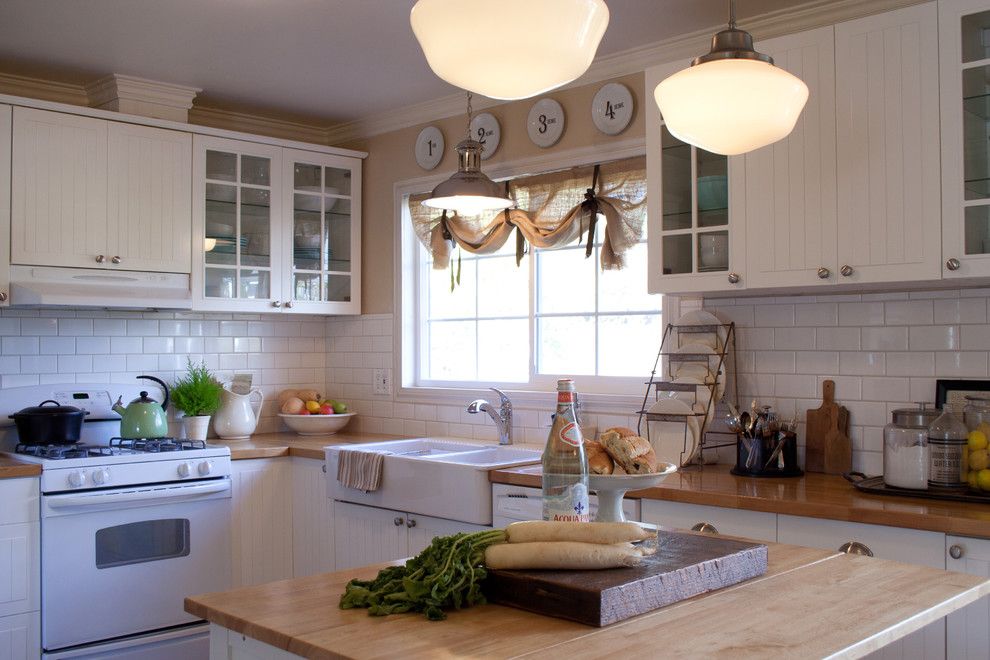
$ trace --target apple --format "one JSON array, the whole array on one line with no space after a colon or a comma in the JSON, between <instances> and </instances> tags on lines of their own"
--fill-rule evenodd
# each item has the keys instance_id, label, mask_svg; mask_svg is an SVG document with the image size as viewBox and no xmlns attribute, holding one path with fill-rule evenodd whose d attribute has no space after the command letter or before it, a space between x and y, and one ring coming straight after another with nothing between
<instances>
[{"instance_id":1,"label":"apple","mask_svg":"<svg viewBox=\"0 0 990 660\"><path fill-rule=\"evenodd\" d=\"M325 404L321 405L319 413L325 415L332 415L335 411L333 406L327 403L323 403Z\"/></svg>"},{"instance_id":2,"label":"apple","mask_svg":"<svg viewBox=\"0 0 990 660\"><path fill-rule=\"evenodd\" d=\"M297 414L302 415L310 415L312 414L309 410L305 409L303 409Z\"/></svg>"},{"instance_id":3,"label":"apple","mask_svg":"<svg viewBox=\"0 0 990 660\"><path fill-rule=\"evenodd\" d=\"M348 408L346 403L339 401L333 401L332 406L334 413L339 414L343 414L347 412Z\"/></svg>"}]
</instances>

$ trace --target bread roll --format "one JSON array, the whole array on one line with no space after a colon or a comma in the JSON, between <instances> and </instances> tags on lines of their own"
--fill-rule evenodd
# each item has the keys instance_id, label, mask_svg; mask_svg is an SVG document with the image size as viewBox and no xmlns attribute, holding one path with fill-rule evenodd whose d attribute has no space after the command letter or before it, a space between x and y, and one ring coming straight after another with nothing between
<instances>
[{"instance_id":1,"label":"bread roll","mask_svg":"<svg viewBox=\"0 0 990 660\"><path fill-rule=\"evenodd\" d=\"M584 446L590 473L598 475L609 475L613 473L614 467L614 463L612 459L599 442L595 441L585 440Z\"/></svg>"},{"instance_id":2,"label":"bread roll","mask_svg":"<svg viewBox=\"0 0 990 660\"><path fill-rule=\"evenodd\" d=\"M627 474L648 474L655 473L657 468L657 459L654 451L648 440L638 436L633 430L623 427L613 427L602 433L600 439L601 444L617 465L622 467Z\"/></svg>"}]
</instances>

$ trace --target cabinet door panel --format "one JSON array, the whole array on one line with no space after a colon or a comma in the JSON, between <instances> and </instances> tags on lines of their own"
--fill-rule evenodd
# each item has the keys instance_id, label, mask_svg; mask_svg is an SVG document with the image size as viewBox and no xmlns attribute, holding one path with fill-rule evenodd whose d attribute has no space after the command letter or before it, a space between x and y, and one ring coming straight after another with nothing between
<instances>
[{"instance_id":1,"label":"cabinet door panel","mask_svg":"<svg viewBox=\"0 0 990 660\"><path fill-rule=\"evenodd\" d=\"M293 576L300 577L334 570L333 521L333 501L327 496L326 479L323 470L324 464L322 460L293 457L292 462L292 481L293 497L292 510L293 546Z\"/></svg>"},{"instance_id":2,"label":"cabinet door panel","mask_svg":"<svg viewBox=\"0 0 990 660\"><path fill-rule=\"evenodd\" d=\"M407 548L407 529L405 523L405 516L402 512L336 501L334 505L334 525L335 567L337 571L371 564L401 559L409 555ZM395 519L401 519L402 523L396 524Z\"/></svg>"},{"instance_id":3,"label":"cabinet door panel","mask_svg":"<svg viewBox=\"0 0 990 660\"><path fill-rule=\"evenodd\" d=\"M118 267L122 269L189 273L191 265L191 150L192 138L189 134L136 125L111 123L109 127L109 192L108 209L109 251L122 260Z\"/></svg>"},{"instance_id":4,"label":"cabinet door panel","mask_svg":"<svg viewBox=\"0 0 990 660\"><path fill-rule=\"evenodd\" d=\"M10 259L11 175L12 108L8 106L0 106L0 292L6 294L6 298L0 302L0 307L7 307L10 303L9 271Z\"/></svg>"},{"instance_id":5,"label":"cabinet door panel","mask_svg":"<svg viewBox=\"0 0 990 660\"><path fill-rule=\"evenodd\" d=\"M40 617L38 612L27 613L4 617L0 617L0 657L12 660L36 660L41 656L40 643Z\"/></svg>"},{"instance_id":6,"label":"cabinet door panel","mask_svg":"<svg viewBox=\"0 0 990 660\"><path fill-rule=\"evenodd\" d=\"M91 118L17 107L13 114L11 262L16 264L84 267L91 268L102 267L95 259L102 254L107 260L107 146L108 122Z\"/></svg>"},{"instance_id":7,"label":"cabinet door panel","mask_svg":"<svg viewBox=\"0 0 990 660\"><path fill-rule=\"evenodd\" d=\"M836 48L836 107L838 186L838 266L850 265L854 272L842 281L876 282L939 279L941 260L937 10L934 2L839 24L835 26Z\"/></svg>"},{"instance_id":8,"label":"cabinet door panel","mask_svg":"<svg viewBox=\"0 0 990 660\"><path fill-rule=\"evenodd\" d=\"M25 612L38 609L39 605L40 567L39 522L0 526L0 616Z\"/></svg>"},{"instance_id":9,"label":"cabinet door panel","mask_svg":"<svg viewBox=\"0 0 990 660\"><path fill-rule=\"evenodd\" d=\"M990 597L985 597L947 616L947 658L986 658L990 647ZM947 535L945 539L946 547L946 568L950 570L990 578L990 541ZM952 546L958 546L962 553L957 560L947 553Z\"/></svg>"},{"instance_id":10,"label":"cabinet door panel","mask_svg":"<svg viewBox=\"0 0 990 660\"><path fill-rule=\"evenodd\" d=\"M232 462L232 521L233 587L242 587L292 577L292 503L291 464L281 459L256 459Z\"/></svg>"},{"instance_id":11,"label":"cabinet door panel","mask_svg":"<svg viewBox=\"0 0 990 660\"><path fill-rule=\"evenodd\" d=\"M408 530L408 556L414 556L430 545L434 537L451 535L462 532L472 532L491 529L491 527L459 522L416 514L407 514L407 523L413 523Z\"/></svg>"},{"instance_id":12,"label":"cabinet door panel","mask_svg":"<svg viewBox=\"0 0 990 660\"><path fill-rule=\"evenodd\" d=\"M745 155L745 209L747 228L747 274L750 288L823 285L836 282L840 278L836 261L836 169L834 32L832 26L760 42L757 48L773 57L776 65L801 78L809 87L809 99L792 133L783 140ZM829 268L831 276L823 279L817 274L820 267Z\"/></svg>"}]
</instances>

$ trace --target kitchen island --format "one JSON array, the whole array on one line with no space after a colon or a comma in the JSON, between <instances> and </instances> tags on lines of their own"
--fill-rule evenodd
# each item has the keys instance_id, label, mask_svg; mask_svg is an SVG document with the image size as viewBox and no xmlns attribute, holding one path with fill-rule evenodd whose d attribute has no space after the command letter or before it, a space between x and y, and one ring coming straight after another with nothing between
<instances>
[{"instance_id":1,"label":"kitchen island","mask_svg":"<svg viewBox=\"0 0 990 660\"><path fill-rule=\"evenodd\" d=\"M461 657L505 658L523 656L589 658L613 655L671 656L774 657L860 657L901 638L990 593L990 579L895 562L769 542L768 570L765 576L678 603L602 629L497 605L485 605L451 613L445 622L430 622L416 613L372 618L363 610L340 610L337 604L348 579L371 579L383 565L280 581L247 588L186 598L186 611L211 622L211 658L288 658L296 655L310 658Z\"/></svg>"}]
</instances>

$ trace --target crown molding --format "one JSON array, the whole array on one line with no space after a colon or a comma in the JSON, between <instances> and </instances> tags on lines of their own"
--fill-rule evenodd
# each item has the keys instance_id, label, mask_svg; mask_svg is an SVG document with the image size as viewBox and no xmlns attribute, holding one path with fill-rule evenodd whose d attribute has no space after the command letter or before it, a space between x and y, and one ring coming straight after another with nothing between
<instances>
[{"instance_id":1,"label":"crown molding","mask_svg":"<svg viewBox=\"0 0 990 660\"><path fill-rule=\"evenodd\" d=\"M194 98L202 89L114 73L89 83L84 87L92 107L103 107L117 100L125 100L152 103L182 110L187 110L192 107Z\"/></svg>"},{"instance_id":2,"label":"crown molding","mask_svg":"<svg viewBox=\"0 0 990 660\"><path fill-rule=\"evenodd\" d=\"M324 145L330 144L326 141L327 129L322 126L257 115L244 112L195 105L188 112L188 122L193 124L272 137Z\"/></svg>"},{"instance_id":3,"label":"crown molding","mask_svg":"<svg viewBox=\"0 0 990 660\"><path fill-rule=\"evenodd\" d=\"M74 105L87 106L90 101L83 85L65 83L10 73L0 72L0 92L13 96L18 96Z\"/></svg>"}]
</instances>

